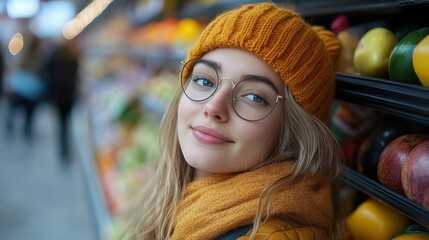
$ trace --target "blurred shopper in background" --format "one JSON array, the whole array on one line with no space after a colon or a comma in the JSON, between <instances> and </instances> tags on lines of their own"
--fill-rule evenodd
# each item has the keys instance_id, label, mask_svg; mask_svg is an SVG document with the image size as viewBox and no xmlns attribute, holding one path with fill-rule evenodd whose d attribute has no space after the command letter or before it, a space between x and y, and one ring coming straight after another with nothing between
<instances>
[{"instance_id":1,"label":"blurred shopper in background","mask_svg":"<svg viewBox=\"0 0 429 240\"><path fill-rule=\"evenodd\" d=\"M48 59L46 68L49 87L48 88L48 97L52 102L56 111L59 129L59 141L60 153L64 161L68 161L70 152L69 149L69 123L71 111L77 94L78 84L79 53L77 47L76 40L67 40L51 53Z\"/></svg>"},{"instance_id":2,"label":"blurred shopper in background","mask_svg":"<svg viewBox=\"0 0 429 240\"><path fill-rule=\"evenodd\" d=\"M29 34L23 38L24 43L24 47L22 55L18 63L11 73L8 86L5 90L9 104L9 110L7 114L6 127L6 132L11 134L14 129L16 120L16 114L17 110L22 109L24 112L24 122L23 131L24 135L27 139L31 139L33 134L33 115L38 102L43 98L45 91L46 84L42 77L44 60L45 58L42 44L42 40L33 34Z\"/></svg>"}]
</instances>

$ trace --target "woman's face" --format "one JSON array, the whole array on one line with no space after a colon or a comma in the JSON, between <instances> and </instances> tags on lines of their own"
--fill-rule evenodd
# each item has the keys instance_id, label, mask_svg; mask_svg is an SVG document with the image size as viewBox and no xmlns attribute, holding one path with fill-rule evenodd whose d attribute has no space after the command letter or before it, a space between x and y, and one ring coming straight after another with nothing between
<instances>
[{"instance_id":1,"label":"woman's face","mask_svg":"<svg viewBox=\"0 0 429 240\"><path fill-rule=\"evenodd\" d=\"M212 51L204 55L202 59L216 63L219 78L223 80L219 83L216 92L208 100L197 102L191 100L183 94L179 103L178 112L178 132L179 142L186 162L196 170L196 178L217 173L228 173L245 171L264 161L277 143L283 122L283 98L279 100L272 112L264 119L257 121L246 121L237 115L230 102L233 85L230 79L236 84L251 76L269 81L280 95L284 97L284 84L274 71L263 61L254 55L241 49L221 48ZM255 100L254 95L251 95L251 100ZM246 108L242 111L251 111ZM250 98L246 94L246 99Z\"/></svg>"}]
</instances>

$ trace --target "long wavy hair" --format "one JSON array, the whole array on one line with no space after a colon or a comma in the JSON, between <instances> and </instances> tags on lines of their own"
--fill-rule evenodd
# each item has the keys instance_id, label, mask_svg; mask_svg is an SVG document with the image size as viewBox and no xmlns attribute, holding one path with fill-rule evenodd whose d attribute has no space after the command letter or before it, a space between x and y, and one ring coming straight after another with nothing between
<instances>
[{"instance_id":1,"label":"long wavy hair","mask_svg":"<svg viewBox=\"0 0 429 240\"><path fill-rule=\"evenodd\" d=\"M341 210L338 203L339 199L338 179L339 179L342 157L339 144L336 138L331 132L326 125L298 105L285 86L284 117L279 141L270 155L264 162L254 168L258 168L275 162L290 161L295 162L290 174L269 186L261 194L259 208L253 222L253 229L250 237L254 239L257 229L275 213L270 212L270 205L275 195L284 188L314 175L326 176L326 184L332 185L332 201L334 205L334 218L329 234L332 239L340 239L341 231ZM178 204L182 197L182 193L185 187L193 178L193 169L186 162L180 149L177 132L178 105L183 93L180 88L173 98L165 114L160 126L160 141L158 166L153 178L143 189L136 203L137 207L132 209L134 215L124 235L126 239L162 240L168 239L172 232L174 215Z\"/></svg>"}]
</instances>

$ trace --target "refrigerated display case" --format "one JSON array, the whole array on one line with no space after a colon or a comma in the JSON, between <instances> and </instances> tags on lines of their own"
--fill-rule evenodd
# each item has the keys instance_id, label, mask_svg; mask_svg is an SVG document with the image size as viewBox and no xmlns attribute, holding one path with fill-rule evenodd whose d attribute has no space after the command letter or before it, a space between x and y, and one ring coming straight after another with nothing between
<instances>
[{"instance_id":1,"label":"refrigerated display case","mask_svg":"<svg viewBox=\"0 0 429 240\"><path fill-rule=\"evenodd\" d=\"M418 125L426 131L429 124L429 88L425 87L402 83L384 78L367 77L338 72L336 76L337 85L336 94L336 99L370 108L380 113L389 115L405 120L414 125ZM348 16L353 24L359 24L383 20L381 24L385 24L389 27L399 29L404 26L416 29L422 26L422 22L428 22L424 12L429 9L429 1L412 2L408 1L385 1L381 2L367 1L319 1L295 1L299 2L296 6L303 16L313 23L321 23L329 26L330 21L340 14ZM355 169L344 167L342 177L343 182L364 193L394 208L424 228L429 229L429 210L404 196L393 191L377 181L366 176Z\"/></svg>"}]
</instances>

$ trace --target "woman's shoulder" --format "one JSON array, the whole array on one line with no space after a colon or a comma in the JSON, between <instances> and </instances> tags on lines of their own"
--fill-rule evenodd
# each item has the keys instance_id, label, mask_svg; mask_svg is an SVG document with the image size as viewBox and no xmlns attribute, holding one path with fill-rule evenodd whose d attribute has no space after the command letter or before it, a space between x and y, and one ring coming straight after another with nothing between
<instances>
[{"instance_id":1,"label":"woman's shoulder","mask_svg":"<svg viewBox=\"0 0 429 240\"><path fill-rule=\"evenodd\" d=\"M330 239L324 230L316 227L306 226L298 227L294 227L290 224L282 220L278 219L273 219L268 221L260 227L258 231L255 239L274 240L297 240L301 239L310 240L315 239L319 240ZM245 240L249 239L248 236L243 237L237 239L239 240Z\"/></svg>"}]
</instances>

